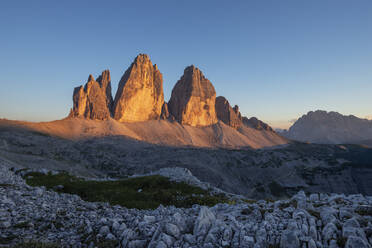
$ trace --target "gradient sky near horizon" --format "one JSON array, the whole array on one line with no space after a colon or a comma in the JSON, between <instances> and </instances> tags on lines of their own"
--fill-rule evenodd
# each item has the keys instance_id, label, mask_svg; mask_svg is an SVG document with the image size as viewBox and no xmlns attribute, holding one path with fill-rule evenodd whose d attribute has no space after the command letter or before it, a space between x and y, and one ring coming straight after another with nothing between
<instances>
[{"instance_id":1,"label":"gradient sky near horizon","mask_svg":"<svg viewBox=\"0 0 372 248\"><path fill-rule=\"evenodd\" d=\"M86 82L90 73L96 77L105 69L110 69L114 96L120 78L138 53L147 53L163 74L165 101L169 100L172 89L187 65L195 64L216 87L217 95L224 95L232 105L238 104L243 115L257 117L275 127L287 128L293 120L310 111L319 109L364 117L372 116L372 0L279 0L221 1L215 0L191 1L75 1L5 0L0 2L0 35L0 118L36 121L44 121L60 119L66 116L72 106L72 96L73 88Z\"/></svg>"}]
</instances>

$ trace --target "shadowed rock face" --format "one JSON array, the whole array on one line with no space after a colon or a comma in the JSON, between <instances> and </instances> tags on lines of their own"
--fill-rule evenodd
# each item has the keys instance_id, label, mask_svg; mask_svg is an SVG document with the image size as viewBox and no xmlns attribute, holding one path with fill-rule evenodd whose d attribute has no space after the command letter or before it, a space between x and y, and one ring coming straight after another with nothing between
<instances>
[{"instance_id":1,"label":"shadowed rock face","mask_svg":"<svg viewBox=\"0 0 372 248\"><path fill-rule=\"evenodd\" d=\"M92 119L100 120L104 120L109 119L111 115L110 112L112 102L110 73L107 69L98 78L96 82L94 77L90 74L87 82L83 88L83 86L75 87L73 95L73 108L70 114L71 117L82 117Z\"/></svg>"},{"instance_id":2,"label":"shadowed rock face","mask_svg":"<svg viewBox=\"0 0 372 248\"><path fill-rule=\"evenodd\" d=\"M166 120L174 120L174 118L169 112L168 105L165 101L162 107L161 118L161 119Z\"/></svg>"},{"instance_id":3,"label":"shadowed rock face","mask_svg":"<svg viewBox=\"0 0 372 248\"><path fill-rule=\"evenodd\" d=\"M273 131L273 129L267 124L263 122L255 117L247 118L248 117L243 117L242 120L243 124L247 126L251 127L258 130L262 130Z\"/></svg>"},{"instance_id":4,"label":"shadowed rock face","mask_svg":"<svg viewBox=\"0 0 372 248\"><path fill-rule=\"evenodd\" d=\"M217 118L215 110L215 105L216 93L214 88L210 81L205 77L199 69L192 65L186 68L182 77L176 84L172 91L171 98L168 104L169 111L175 118L178 121L182 124L193 126L205 126L217 123Z\"/></svg>"},{"instance_id":5,"label":"shadowed rock face","mask_svg":"<svg viewBox=\"0 0 372 248\"><path fill-rule=\"evenodd\" d=\"M242 125L242 121L241 114L240 114L238 106L236 104L233 109L226 98L222 96L220 96L216 98L216 102L215 107L216 105L216 110L217 118L222 121L226 124L234 128L238 128Z\"/></svg>"},{"instance_id":6,"label":"shadowed rock face","mask_svg":"<svg viewBox=\"0 0 372 248\"><path fill-rule=\"evenodd\" d=\"M116 120L126 122L146 121L160 118L162 107L164 103L163 84L162 74L161 74L156 65L153 65L148 56L140 53L122 77L119 83L119 87L115 97L113 112L113 116Z\"/></svg>"}]
</instances>

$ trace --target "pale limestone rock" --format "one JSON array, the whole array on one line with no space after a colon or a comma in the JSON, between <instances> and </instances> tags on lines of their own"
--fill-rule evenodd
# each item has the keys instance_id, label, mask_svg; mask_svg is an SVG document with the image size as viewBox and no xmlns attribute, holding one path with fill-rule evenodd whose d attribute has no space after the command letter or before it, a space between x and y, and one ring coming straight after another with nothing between
<instances>
[{"instance_id":1,"label":"pale limestone rock","mask_svg":"<svg viewBox=\"0 0 372 248\"><path fill-rule=\"evenodd\" d=\"M160 118L162 107L164 103L163 84L162 75L155 64L154 66L148 56L149 55L141 54L136 57L134 61L122 77L119 83L119 87L115 97L113 112L113 117L117 120L123 122L130 122L145 121Z\"/></svg>"},{"instance_id":2,"label":"pale limestone rock","mask_svg":"<svg viewBox=\"0 0 372 248\"><path fill-rule=\"evenodd\" d=\"M170 114L174 116L176 120L183 124L193 126L206 126L214 124L218 122L215 110L215 105L216 93L214 88L210 81L205 77L199 69L192 65L186 68L182 77L176 84L172 91L171 98L168 104Z\"/></svg>"}]
</instances>

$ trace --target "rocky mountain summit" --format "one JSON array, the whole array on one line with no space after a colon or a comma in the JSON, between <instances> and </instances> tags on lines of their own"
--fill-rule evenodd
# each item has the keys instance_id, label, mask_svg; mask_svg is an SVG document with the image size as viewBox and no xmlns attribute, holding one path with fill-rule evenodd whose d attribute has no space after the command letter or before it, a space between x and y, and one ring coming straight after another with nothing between
<instances>
[{"instance_id":1,"label":"rocky mountain summit","mask_svg":"<svg viewBox=\"0 0 372 248\"><path fill-rule=\"evenodd\" d=\"M186 68L183 75L173 88L170 100L168 104L170 112L175 118L178 121L182 124L193 126L208 126L217 123L217 118L215 108L216 92L212 84L203 74L199 69L192 65Z\"/></svg>"},{"instance_id":2,"label":"rocky mountain summit","mask_svg":"<svg viewBox=\"0 0 372 248\"><path fill-rule=\"evenodd\" d=\"M329 144L343 144L347 143L362 144L372 144L372 121L370 120L358 118L352 115L346 116L336 112L329 112L318 110L316 111L311 111L301 117L290 127L288 131L281 133L286 137L295 140L306 142Z\"/></svg>"},{"instance_id":3,"label":"rocky mountain summit","mask_svg":"<svg viewBox=\"0 0 372 248\"><path fill-rule=\"evenodd\" d=\"M161 114L163 103L164 105L163 82L162 75L158 69L157 65L153 65L149 57L144 54L140 54L135 59L135 60L121 78L115 98L113 110L113 116L115 120L128 122L145 121L155 119L159 119Z\"/></svg>"},{"instance_id":4,"label":"rocky mountain summit","mask_svg":"<svg viewBox=\"0 0 372 248\"><path fill-rule=\"evenodd\" d=\"M327 194L313 194L307 195L302 191L287 200L270 201L262 200L257 201L249 200L228 204L218 204L213 207L195 205L191 208L176 208L172 206L165 207L161 205L153 210L128 209L117 205L113 206L102 202L86 202L76 195L58 193L43 187L31 187L18 175L11 171L7 165L0 163L0 245L4 247L29 247L33 244L52 244L56 247L151 247L155 248L178 247L274 247L290 248L305 247L311 248L326 247L370 248L372 243L372 198L359 195Z\"/></svg>"},{"instance_id":5,"label":"rocky mountain summit","mask_svg":"<svg viewBox=\"0 0 372 248\"><path fill-rule=\"evenodd\" d=\"M96 82L91 74L86 85L75 88L73 96L73 109L71 110L70 117L80 117L95 120L105 120L112 118L120 122L140 122L159 119L171 121L176 121L183 125L198 127L209 126L214 125L221 121L232 128L237 129L244 125L259 130L273 131L268 125L260 121L256 118L250 119L241 116L238 105L231 107L227 99L221 96L216 99L216 92L214 86L203 74L198 68L193 65L186 67L183 75L175 85L172 91L171 97L168 103L164 102L163 83L162 75L157 66L152 63L148 55L144 54L140 54L135 59L131 66L126 70L119 83L118 89L113 100L111 94L111 84L110 74L108 70L104 71L97 79Z\"/></svg>"}]
</instances>

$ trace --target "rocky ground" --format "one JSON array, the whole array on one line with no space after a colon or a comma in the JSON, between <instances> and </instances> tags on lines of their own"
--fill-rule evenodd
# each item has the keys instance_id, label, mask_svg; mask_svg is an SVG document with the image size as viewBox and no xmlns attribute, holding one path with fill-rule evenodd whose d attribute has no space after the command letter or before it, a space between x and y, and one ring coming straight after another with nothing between
<instances>
[{"instance_id":1,"label":"rocky ground","mask_svg":"<svg viewBox=\"0 0 372 248\"><path fill-rule=\"evenodd\" d=\"M145 174L165 168L174 167L188 168L196 178L200 180L228 192L258 199L290 197L300 190L316 193L336 193L372 195L372 149L353 145L325 145L296 143L275 149L213 149L190 147L178 147L155 145L143 142L132 140L122 136L113 136L76 140L70 140L12 127L4 127L0 126L0 160L5 160L12 163L14 167L26 167L39 169L46 168L50 170L64 170L73 175L100 178L105 177L118 178L136 174Z\"/></svg>"},{"instance_id":2,"label":"rocky ground","mask_svg":"<svg viewBox=\"0 0 372 248\"><path fill-rule=\"evenodd\" d=\"M17 243L26 243L23 247L27 247L28 240L48 244L52 247L197 247L352 247L372 247L372 198L360 195L324 194L312 194L307 196L304 192L299 192L290 199L275 201L266 200L252 201L233 205L219 204L210 208L196 205L188 209L160 206L154 210L144 210L128 209L118 206L111 206L106 203L97 203L85 202L75 195L61 194L38 187L29 187L23 179L12 171L4 163L0 165L0 246L11 246Z\"/></svg>"}]
</instances>

